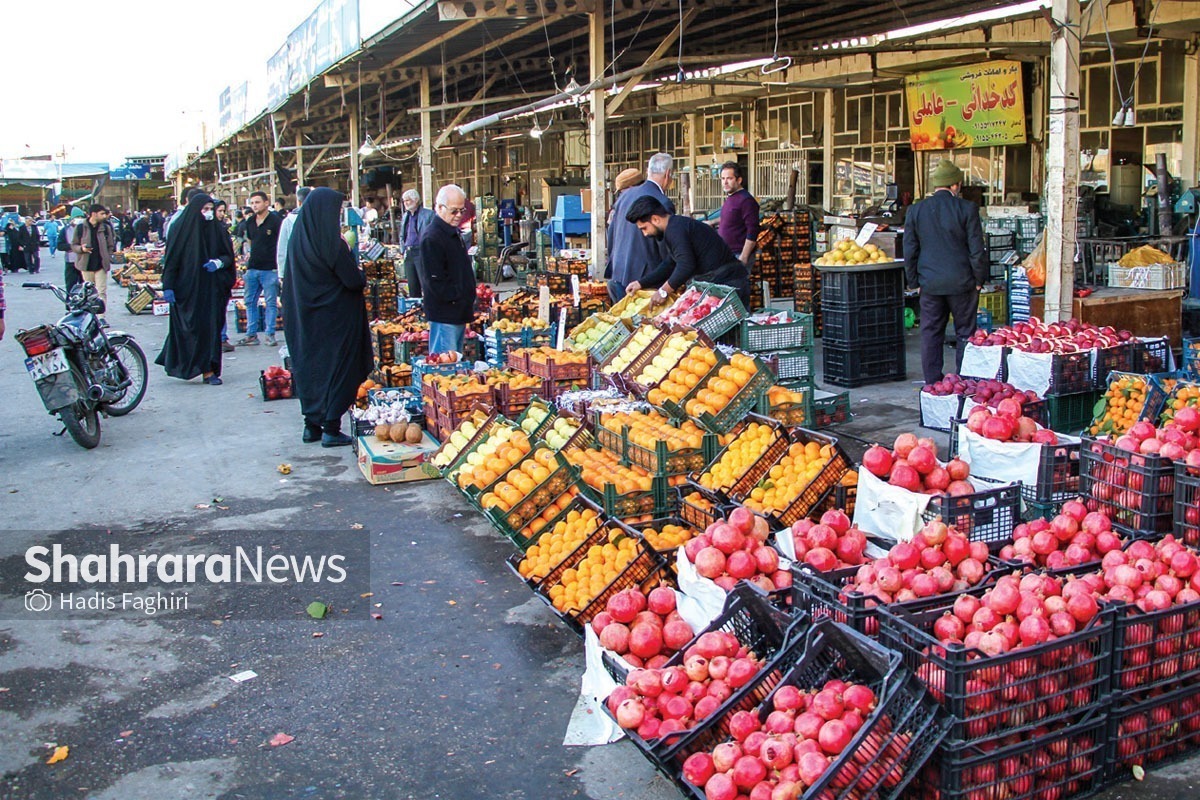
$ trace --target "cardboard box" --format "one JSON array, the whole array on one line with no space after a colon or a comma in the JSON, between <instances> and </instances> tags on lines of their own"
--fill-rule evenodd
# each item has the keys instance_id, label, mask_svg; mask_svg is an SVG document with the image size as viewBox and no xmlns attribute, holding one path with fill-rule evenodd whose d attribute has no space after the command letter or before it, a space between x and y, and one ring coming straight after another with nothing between
<instances>
[{"instance_id":1,"label":"cardboard box","mask_svg":"<svg viewBox=\"0 0 1200 800\"><path fill-rule=\"evenodd\" d=\"M590 237L586 236L564 236L564 242L566 249L583 250L590 248Z\"/></svg>"},{"instance_id":2,"label":"cardboard box","mask_svg":"<svg viewBox=\"0 0 1200 800\"><path fill-rule=\"evenodd\" d=\"M557 211L557 199L559 195L568 194L578 195L583 188L587 187L587 180L572 178L552 177L554 178L543 178L541 182L541 195L542 209L552 216Z\"/></svg>"},{"instance_id":3,"label":"cardboard box","mask_svg":"<svg viewBox=\"0 0 1200 800\"><path fill-rule=\"evenodd\" d=\"M581 198L582 212L590 214L592 211L592 198L593 200L592 190L590 188L581 190Z\"/></svg>"},{"instance_id":4,"label":"cardboard box","mask_svg":"<svg viewBox=\"0 0 1200 800\"><path fill-rule=\"evenodd\" d=\"M441 445L425 431L422 442L414 445L380 441L372 435L358 437L358 463L360 470L369 482L376 485L425 480L439 477L439 472L429 461Z\"/></svg>"}]
</instances>

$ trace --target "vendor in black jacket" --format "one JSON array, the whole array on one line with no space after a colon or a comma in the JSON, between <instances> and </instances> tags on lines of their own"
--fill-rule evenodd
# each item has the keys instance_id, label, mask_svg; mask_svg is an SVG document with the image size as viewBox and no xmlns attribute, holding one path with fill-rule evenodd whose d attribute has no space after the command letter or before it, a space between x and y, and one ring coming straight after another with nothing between
<instances>
[{"instance_id":1,"label":"vendor in black jacket","mask_svg":"<svg viewBox=\"0 0 1200 800\"><path fill-rule=\"evenodd\" d=\"M935 169L932 178L933 194L909 208L905 221L903 244L908 286L920 291L920 322L923 376L927 385L943 379L944 334L949 316L953 315L957 342L956 371L960 369L966 342L975 331L979 292L988 277L989 271L978 205L958 197L963 178L963 171L948 160L942 160Z\"/></svg>"},{"instance_id":2,"label":"vendor in black jacket","mask_svg":"<svg viewBox=\"0 0 1200 800\"><path fill-rule=\"evenodd\" d=\"M628 208L626 220L636 224L644 236L658 238L663 244L667 258L662 264L646 273L640 281L634 281L627 286L626 293L632 293L644 287L659 287L660 296L664 298L672 291L680 289L689 279L728 286L736 290L747 310L750 304L748 271L746 267L733 253L713 227L690 217L672 214L655 197L645 196L638 199Z\"/></svg>"},{"instance_id":3,"label":"vendor in black jacket","mask_svg":"<svg viewBox=\"0 0 1200 800\"><path fill-rule=\"evenodd\" d=\"M423 298L423 307L430 326L429 350L431 354L451 351L462 352L467 324L473 320L476 295L476 283L472 262L459 233L458 222L463 216L467 198L464 191L456 185L449 184L439 189L434 206L435 218L426 225L420 236L418 269Z\"/></svg>"}]
</instances>

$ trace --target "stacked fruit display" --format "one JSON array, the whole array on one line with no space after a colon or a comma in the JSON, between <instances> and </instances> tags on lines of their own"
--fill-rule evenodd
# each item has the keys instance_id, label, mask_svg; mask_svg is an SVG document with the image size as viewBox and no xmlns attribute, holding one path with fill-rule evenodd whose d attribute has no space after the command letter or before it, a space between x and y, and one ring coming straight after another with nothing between
<instances>
[{"instance_id":1,"label":"stacked fruit display","mask_svg":"<svg viewBox=\"0 0 1200 800\"><path fill-rule=\"evenodd\" d=\"M660 331L652 325L646 324L636 329L630 338L606 365L602 367L602 372L607 375L614 375L627 369L632 362L649 347L654 340L660 335Z\"/></svg>"},{"instance_id":2,"label":"stacked fruit display","mask_svg":"<svg viewBox=\"0 0 1200 800\"><path fill-rule=\"evenodd\" d=\"M655 526L640 527L640 531L650 547L657 551L673 551L680 546L684 545L692 539L699 535L699 532L690 526L673 523L666 523Z\"/></svg>"},{"instance_id":3,"label":"stacked fruit display","mask_svg":"<svg viewBox=\"0 0 1200 800\"><path fill-rule=\"evenodd\" d=\"M542 387L542 381L529 375L509 370L489 369L481 375L486 385L496 387L506 384L510 390L537 388Z\"/></svg>"},{"instance_id":4,"label":"stacked fruit display","mask_svg":"<svg viewBox=\"0 0 1200 800\"><path fill-rule=\"evenodd\" d=\"M969 414L967 420L967 428L973 433L993 441L1031 443L1054 445L1058 444L1058 437L1053 430L1042 428L1035 420L1022 415L1022 407L1014 397L999 401L995 411L986 406L976 406Z\"/></svg>"},{"instance_id":5,"label":"stacked fruit display","mask_svg":"<svg viewBox=\"0 0 1200 800\"><path fill-rule=\"evenodd\" d=\"M689 351L668 374L666 378L658 386L647 393L646 400L656 406L661 406L664 400L678 402L692 390L719 362L715 351L708 347L696 346Z\"/></svg>"},{"instance_id":6,"label":"stacked fruit display","mask_svg":"<svg viewBox=\"0 0 1200 800\"><path fill-rule=\"evenodd\" d=\"M768 390L767 396L769 405L772 409L785 405L794 404L804 404L806 397L806 393L795 391L780 385L772 385Z\"/></svg>"},{"instance_id":7,"label":"stacked fruit display","mask_svg":"<svg viewBox=\"0 0 1200 800\"><path fill-rule=\"evenodd\" d=\"M607 334L612 330L613 326L620 324L617 318L607 314L599 314L590 317L571 331L569 338L574 349L578 352L585 352L594 346Z\"/></svg>"},{"instance_id":8,"label":"stacked fruit display","mask_svg":"<svg viewBox=\"0 0 1200 800\"><path fill-rule=\"evenodd\" d=\"M670 657L689 643L694 636L693 629L676 610L676 592L668 586L660 586L651 590L647 595L636 589L627 589L616 593L608 599L604 610L594 617L590 626L598 636L600 645L618 654L633 667L661 668Z\"/></svg>"},{"instance_id":9,"label":"stacked fruit display","mask_svg":"<svg viewBox=\"0 0 1200 800\"><path fill-rule=\"evenodd\" d=\"M797 521L785 532L779 535L791 535L795 554L798 561L805 563L822 572L861 565L865 559L864 553L868 544L866 534L852 524L847 514L838 508L824 512L817 523L807 518Z\"/></svg>"},{"instance_id":10,"label":"stacked fruit display","mask_svg":"<svg viewBox=\"0 0 1200 800\"><path fill-rule=\"evenodd\" d=\"M564 453L569 462L580 468L582 481L598 492L603 492L606 486L611 485L618 495L626 495L638 492L649 492L652 487L652 477L642 468L635 466L623 466L618 456L606 450L571 448Z\"/></svg>"},{"instance_id":11,"label":"stacked fruit display","mask_svg":"<svg viewBox=\"0 0 1200 800\"><path fill-rule=\"evenodd\" d=\"M981 582L989 570L987 545L979 541L972 542L964 535L938 520L932 520L916 533L911 541L898 543L892 546L886 556L861 566L847 589L874 599L882 604L909 601L936 595L962 591Z\"/></svg>"},{"instance_id":12,"label":"stacked fruit display","mask_svg":"<svg viewBox=\"0 0 1200 800\"><path fill-rule=\"evenodd\" d=\"M779 432L769 425L757 422L750 422L727 447L719 459L700 475L697 481L704 488L716 491L723 491L731 488L764 453L773 441L780 437Z\"/></svg>"},{"instance_id":13,"label":"stacked fruit display","mask_svg":"<svg viewBox=\"0 0 1200 800\"><path fill-rule=\"evenodd\" d=\"M1002 547L998 554L1000 560L1024 563L1057 570L1098 562L1110 551L1121 549L1126 542L1112 530L1111 520L1103 512L1089 512L1082 502L1073 500L1064 503L1062 511L1051 520L1039 518L1017 525L1013 532L1014 543Z\"/></svg>"},{"instance_id":14,"label":"stacked fruit display","mask_svg":"<svg viewBox=\"0 0 1200 800\"><path fill-rule=\"evenodd\" d=\"M1147 376L1124 373L1109 382L1105 393L1096 406L1098 410L1089 431L1093 435L1124 434L1144 413L1149 388Z\"/></svg>"},{"instance_id":15,"label":"stacked fruit display","mask_svg":"<svg viewBox=\"0 0 1200 800\"><path fill-rule=\"evenodd\" d=\"M737 711L729 719L730 740L717 745L711 752L694 752L682 765L683 778L712 800L736 800L743 797L768 800L800 798L813 787L849 748L853 738L877 708L877 695L868 685L831 679L818 688L804 690L794 685L779 686L762 712ZM857 780L853 773L879 754L873 750L884 742L877 734L862 742L861 764L854 761L843 764L829 786L847 786ZM900 771L877 768L884 787L895 788L901 781ZM893 743L893 753L898 756L908 743L902 737ZM827 789L829 798L835 796L833 789Z\"/></svg>"},{"instance_id":16,"label":"stacked fruit display","mask_svg":"<svg viewBox=\"0 0 1200 800\"><path fill-rule=\"evenodd\" d=\"M497 425L475 450L467 455L465 462L456 473L447 476L460 488L471 486L481 489L491 484L512 466L522 460L532 449L528 437L524 432L509 425ZM504 456L498 455L504 447Z\"/></svg>"},{"instance_id":17,"label":"stacked fruit display","mask_svg":"<svg viewBox=\"0 0 1200 800\"><path fill-rule=\"evenodd\" d=\"M690 287L664 312L654 319L658 324L666 326L673 325L693 325L715 311L724 299L714 295L705 295L704 291L696 287Z\"/></svg>"},{"instance_id":18,"label":"stacked fruit display","mask_svg":"<svg viewBox=\"0 0 1200 800\"><path fill-rule=\"evenodd\" d=\"M452 433L443 446L433 459L432 464L440 469L444 469L450 465L467 445L469 441L478 431L478 426L472 419L467 419Z\"/></svg>"},{"instance_id":19,"label":"stacked fruit display","mask_svg":"<svg viewBox=\"0 0 1200 800\"><path fill-rule=\"evenodd\" d=\"M605 701L607 707L622 728L635 731L642 740L649 741L691 729L716 712L736 691L752 681L764 666L764 662L741 644L734 634L723 631L712 631L702 634L683 654L682 663L673 666L630 670L623 686L617 686Z\"/></svg>"},{"instance_id":20,"label":"stacked fruit display","mask_svg":"<svg viewBox=\"0 0 1200 800\"><path fill-rule=\"evenodd\" d=\"M1127 330L1117 330L1111 327L1099 327L1073 319L1060 323L1045 324L1036 317L1031 317L1028 321L1015 323L1011 326L1000 327L989 333L981 329L976 331L969 341L976 346L1005 346L1029 353L1074 353L1117 346L1134 340L1133 334Z\"/></svg>"},{"instance_id":21,"label":"stacked fruit display","mask_svg":"<svg viewBox=\"0 0 1200 800\"><path fill-rule=\"evenodd\" d=\"M1037 394L1031 390L1022 391L1008 383L993 379L963 377L955 374L948 374L941 380L923 387L922 392L938 396L959 395L973 398L977 404L995 408L1001 400L1012 398L1023 405L1040 400Z\"/></svg>"},{"instance_id":22,"label":"stacked fruit display","mask_svg":"<svg viewBox=\"0 0 1200 800\"><path fill-rule=\"evenodd\" d=\"M943 466L938 462L937 447L932 439L919 439L913 434L906 433L897 437L891 451L877 444L867 449L863 457L863 467L877 477L887 480L889 484L917 493L934 494L946 493L956 497L975 493L975 488L968 480L970 468L966 462L956 458L952 459Z\"/></svg>"},{"instance_id":23,"label":"stacked fruit display","mask_svg":"<svg viewBox=\"0 0 1200 800\"><path fill-rule=\"evenodd\" d=\"M684 409L689 416L698 417L704 413L716 414L727 406L751 380L759 370L759 366L755 359L742 353L735 352L730 358L728 363L719 367L716 374L709 377L706 381L685 404Z\"/></svg>"},{"instance_id":24,"label":"stacked fruit display","mask_svg":"<svg viewBox=\"0 0 1200 800\"><path fill-rule=\"evenodd\" d=\"M762 514L777 514L786 510L821 473L832 460L835 454L834 445L810 441L792 443L785 454L778 463L771 467L767 474L745 497L737 498L748 508Z\"/></svg>"},{"instance_id":25,"label":"stacked fruit display","mask_svg":"<svg viewBox=\"0 0 1200 800\"><path fill-rule=\"evenodd\" d=\"M813 263L819 266L854 266L860 264L877 263L888 263L895 260L876 245L870 243L860 246L855 240L847 238L838 241L827 252L823 254Z\"/></svg>"},{"instance_id":26,"label":"stacked fruit display","mask_svg":"<svg viewBox=\"0 0 1200 800\"><path fill-rule=\"evenodd\" d=\"M579 424L570 418L559 416L554 421L552 425L542 435L549 446L555 450L561 450L575 433L579 430Z\"/></svg>"},{"instance_id":27,"label":"stacked fruit display","mask_svg":"<svg viewBox=\"0 0 1200 800\"><path fill-rule=\"evenodd\" d=\"M634 378L635 382L643 386L653 386L664 380L669 372L676 366L687 352L691 349L697 338L697 334L693 331L671 333L663 344L659 352Z\"/></svg>"},{"instance_id":28,"label":"stacked fruit display","mask_svg":"<svg viewBox=\"0 0 1200 800\"><path fill-rule=\"evenodd\" d=\"M493 333L517 333L524 329L539 330L545 330L549 328L549 323L536 317L527 317L522 318L518 321L503 319L497 320L489 326L488 332Z\"/></svg>"},{"instance_id":29,"label":"stacked fruit display","mask_svg":"<svg viewBox=\"0 0 1200 800\"><path fill-rule=\"evenodd\" d=\"M1191 407L1184 407L1175 413L1170 421L1157 428L1150 422L1143 420L1134 423L1126 433L1111 440L1116 448L1127 452L1161 456L1168 459L1187 462L1188 466L1200 467L1200 417L1200 412Z\"/></svg>"},{"instance_id":30,"label":"stacked fruit display","mask_svg":"<svg viewBox=\"0 0 1200 800\"><path fill-rule=\"evenodd\" d=\"M545 530L533 545L529 547L518 566L519 575L530 581L539 581L545 578L592 535L597 531L603 521L598 511L589 507L568 511L566 517L557 521L553 529ZM547 520L533 530L534 535L542 530Z\"/></svg>"},{"instance_id":31,"label":"stacked fruit display","mask_svg":"<svg viewBox=\"0 0 1200 800\"><path fill-rule=\"evenodd\" d=\"M459 397L466 397L472 395L481 395L489 393L489 386L480 382L474 374L462 375L443 375L431 373L425 373L422 378L423 384L429 386L442 395L447 395L452 392Z\"/></svg>"},{"instance_id":32,"label":"stacked fruit display","mask_svg":"<svg viewBox=\"0 0 1200 800\"><path fill-rule=\"evenodd\" d=\"M630 442L643 448L653 451L658 441L665 442L668 452L674 452L685 449L697 449L701 447L705 431L689 420L685 420L676 428L668 418L655 411L635 412L621 411L616 413L600 415L600 423L602 427L619 435L627 428L626 434Z\"/></svg>"},{"instance_id":33,"label":"stacked fruit display","mask_svg":"<svg viewBox=\"0 0 1200 800\"><path fill-rule=\"evenodd\" d=\"M628 535L619 526L609 529L605 542L590 547L582 559L572 567L562 571L557 581L545 590L553 608L564 614L579 614L603 593L640 554L640 543L635 537Z\"/></svg>"},{"instance_id":34,"label":"stacked fruit display","mask_svg":"<svg viewBox=\"0 0 1200 800\"><path fill-rule=\"evenodd\" d=\"M1196 414L1200 413L1200 384L1185 383L1181 384L1171 379L1167 379L1162 382L1164 390L1169 393L1160 412L1159 423L1165 425L1175 420L1184 429L1190 431L1195 430L1197 426L1197 418Z\"/></svg>"},{"instance_id":35,"label":"stacked fruit display","mask_svg":"<svg viewBox=\"0 0 1200 800\"><path fill-rule=\"evenodd\" d=\"M730 512L728 519L711 524L702 534L685 543L685 554L700 576L710 579L728 593L740 580L745 580L768 592L791 586L791 572L781 568L779 554L766 543L771 531L765 520L740 507Z\"/></svg>"}]
</instances>

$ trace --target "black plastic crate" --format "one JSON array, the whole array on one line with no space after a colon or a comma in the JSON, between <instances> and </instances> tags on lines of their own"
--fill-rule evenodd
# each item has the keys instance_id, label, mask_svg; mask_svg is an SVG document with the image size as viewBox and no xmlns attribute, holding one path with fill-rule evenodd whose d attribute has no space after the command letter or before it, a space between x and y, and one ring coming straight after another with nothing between
<instances>
[{"instance_id":1,"label":"black plastic crate","mask_svg":"<svg viewBox=\"0 0 1200 800\"><path fill-rule=\"evenodd\" d=\"M1173 532L1180 541L1193 548L1200 548L1200 475L1195 474L1196 470L1188 468L1185 463L1177 462L1175 466L1175 484L1173 506L1174 510L1173 521Z\"/></svg>"},{"instance_id":2,"label":"black plastic crate","mask_svg":"<svg viewBox=\"0 0 1200 800\"><path fill-rule=\"evenodd\" d=\"M879 608L880 642L900 652L908 666L916 672L955 721L950 734L953 739L969 740L1002 735L1035 724L1077 721L1080 714L1106 700L1110 687L1110 674L1114 610L1105 608L1084 630L1032 647L1021 648L993 657L960 645L942 645L932 633L934 622L953 609L957 595L943 595L919 609L896 606ZM981 585L961 592L980 598L988 589Z\"/></svg>"},{"instance_id":3,"label":"black plastic crate","mask_svg":"<svg viewBox=\"0 0 1200 800\"><path fill-rule=\"evenodd\" d=\"M1108 375L1112 372L1134 372L1134 345L1132 341L1107 348L1097 349L1093 361L1092 387L1103 390L1107 388Z\"/></svg>"},{"instance_id":4,"label":"black plastic crate","mask_svg":"<svg viewBox=\"0 0 1200 800\"><path fill-rule=\"evenodd\" d=\"M1108 744L1106 780L1110 784L1133 778L1134 767L1153 768L1193 754L1200 749L1200 687L1193 684L1171 692L1157 695L1141 703L1115 710L1109 715L1107 740Z\"/></svg>"},{"instance_id":5,"label":"black plastic crate","mask_svg":"<svg viewBox=\"0 0 1200 800\"><path fill-rule=\"evenodd\" d=\"M886 800L900 797L909 781L940 746L946 735L947 725L924 687L899 662L896 656L858 634L827 620L813 627L806 638L802 658L778 685L792 685L804 690L817 689L834 679L871 687L878 703L843 752L833 759L821 777L804 792L804 797L872 798ZM774 709L774 690L758 709L759 720L764 722ZM698 800L706 800L705 789L681 779L682 788ZM713 741L709 751L722 740Z\"/></svg>"},{"instance_id":6,"label":"black plastic crate","mask_svg":"<svg viewBox=\"0 0 1200 800\"><path fill-rule=\"evenodd\" d=\"M946 741L913 781L905 796L909 800L1000 800L1036 800L1085 795L1099 788L1105 778L1108 715L1098 712L1077 724L1046 729L1032 727L998 742Z\"/></svg>"},{"instance_id":7,"label":"black plastic crate","mask_svg":"<svg viewBox=\"0 0 1200 800\"><path fill-rule=\"evenodd\" d=\"M1184 685L1197 686L1200 679L1200 602L1174 606L1160 611L1145 612L1133 604L1111 603L1115 609L1112 670L1113 689L1117 696L1116 705L1122 707L1148 700L1152 693L1179 688Z\"/></svg>"},{"instance_id":8,"label":"black plastic crate","mask_svg":"<svg viewBox=\"0 0 1200 800\"><path fill-rule=\"evenodd\" d=\"M727 517L731 507L723 503L718 495L710 492L689 481L676 487L679 509L679 515L684 521L702 531L711 524L718 522ZM698 495L711 506L706 507L695 499L692 494Z\"/></svg>"},{"instance_id":9,"label":"black plastic crate","mask_svg":"<svg viewBox=\"0 0 1200 800\"><path fill-rule=\"evenodd\" d=\"M1103 511L1111 518L1114 531L1136 538L1156 537L1172 530L1175 486L1174 462L1161 456L1124 451L1105 441L1085 436L1080 445L1080 492L1089 511Z\"/></svg>"},{"instance_id":10,"label":"black plastic crate","mask_svg":"<svg viewBox=\"0 0 1200 800\"><path fill-rule=\"evenodd\" d=\"M896 305L902 308L905 284L905 273L902 263L895 266L861 267L832 267L819 269L821 276L821 303L823 311L838 310L846 311L873 305Z\"/></svg>"},{"instance_id":11,"label":"black plastic crate","mask_svg":"<svg viewBox=\"0 0 1200 800\"><path fill-rule=\"evenodd\" d=\"M1074 394L1090 391L1094 386L1091 351L1075 353L1054 354L1051 359L1050 381L1046 396Z\"/></svg>"},{"instance_id":12,"label":"black plastic crate","mask_svg":"<svg viewBox=\"0 0 1200 800\"><path fill-rule=\"evenodd\" d=\"M945 524L952 526L970 540L986 542L992 551L1012 542L1013 530L1020 520L1021 496L1019 483L982 489L970 495L954 496L944 494L932 496L922 516L926 523L940 517Z\"/></svg>"},{"instance_id":13,"label":"black plastic crate","mask_svg":"<svg viewBox=\"0 0 1200 800\"><path fill-rule=\"evenodd\" d=\"M1140 340L1133 342L1133 359L1132 372L1144 374L1166 372L1170 364L1171 349L1169 339L1165 337L1156 339Z\"/></svg>"},{"instance_id":14,"label":"black plastic crate","mask_svg":"<svg viewBox=\"0 0 1200 800\"><path fill-rule=\"evenodd\" d=\"M666 667L682 664L686 652L703 633L720 630L731 633L763 662L763 666L749 682L735 691L718 709L694 728L647 741L631 729L625 732L652 764L671 779L677 779L683 762L693 753L709 749L727 738L729 717L735 712L755 708L804 655L805 636L791 634L808 628L808 619L804 617L794 619L770 603L765 594L743 581L728 594L722 613L687 645L669 658ZM632 666L606 652L603 657L604 668L618 684L624 684ZM612 713L604 702L604 711L611 717Z\"/></svg>"},{"instance_id":15,"label":"black plastic crate","mask_svg":"<svg viewBox=\"0 0 1200 800\"><path fill-rule=\"evenodd\" d=\"M906 353L903 338L891 343L854 345L838 345L827 343L823 346L823 377L825 383L847 388L852 388L875 383L904 380L906 376Z\"/></svg>"},{"instance_id":16,"label":"black plastic crate","mask_svg":"<svg viewBox=\"0 0 1200 800\"><path fill-rule=\"evenodd\" d=\"M838 310L827 307L824 309L823 336L826 345L857 345L875 343L890 343L903 338L904 330L904 305L870 306L845 310Z\"/></svg>"}]
</instances>

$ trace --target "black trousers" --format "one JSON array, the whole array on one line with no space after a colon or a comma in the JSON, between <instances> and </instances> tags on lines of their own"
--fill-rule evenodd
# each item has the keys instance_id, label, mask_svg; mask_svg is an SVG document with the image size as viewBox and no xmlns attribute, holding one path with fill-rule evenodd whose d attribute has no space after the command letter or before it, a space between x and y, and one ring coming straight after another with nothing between
<instances>
[{"instance_id":1,"label":"black trousers","mask_svg":"<svg viewBox=\"0 0 1200 800\"><path fill-rule=\"evenodd\" d=\"M65 288L68 292L77 284L83 281L81 273L77 270L74 262L66 262L64 270L64 280Z\"/></svg>"},{"instance_id":2,"label":"black trousers","mask_svg":"<svg viewBox=\"0 0 1200 800\"><path fill-rule=\"evenodd\" d=\"M40 271L40 251L37 249L27 249L25 252L25 266L30 274L36 273Z\"/></svg>"},{"instance_id":3,"label":"black trousers","mask_svg":"<svg viewBox=\"0 0 1200 800\"><path fill-rule=\"evenodd\" d=\"M955 372L960 368L967 341L976 329L978 302L978 290L954 295L920 294L920 320L922 367L925 384L935 383L944 377L943 364L945 330L949 317L953 316L957 342Z\"/></svg>"},{"instance_id":4,"label":"black trousers","mask_svg":"<svg viewBox=\"0 0 1200 800\"><path fill-rule=\"evenodd\" d=\"M422 298L422 293L419 272L416 265L417 254L415 253L413 248L409 248L406 252L403 260L406 280L408 284L408 296L411 298Z\"/></svg>"}]
</instances>

